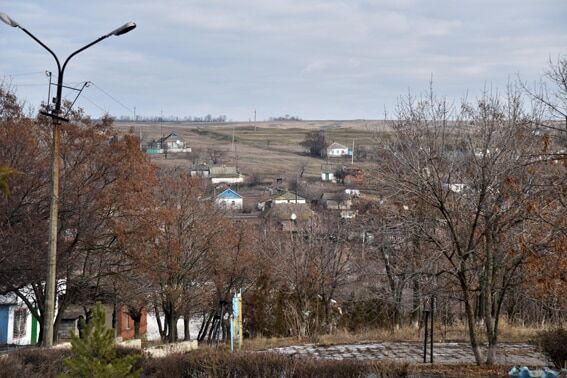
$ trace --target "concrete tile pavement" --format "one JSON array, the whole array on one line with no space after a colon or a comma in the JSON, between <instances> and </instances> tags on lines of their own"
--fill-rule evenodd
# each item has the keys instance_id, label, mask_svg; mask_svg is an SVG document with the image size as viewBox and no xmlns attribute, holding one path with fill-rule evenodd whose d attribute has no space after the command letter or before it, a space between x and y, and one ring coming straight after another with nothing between
<instances>
[{"instance_id":1,"label":"concrete tile pavement","mask_svg":"<svg viewBox=\"0 0 567 378\"><path fill-rule=\"evenodd\" d=\"M378 361L389 360L419 363L423 361L423 344L410 342L385 342L381 343L366 343L342 345L320 346L313 344L309 344L268 349L267 351L286 354L324 359L333 359L337 360L348 359L373 360ZM497 363L504 365L550 366L550 363L546 357L535 349L532 345L520 343L503 343L498 346ZM474 364L474 358L469 343L434 343L434 362L442 364Z\"/></svg>"}]
</instances>

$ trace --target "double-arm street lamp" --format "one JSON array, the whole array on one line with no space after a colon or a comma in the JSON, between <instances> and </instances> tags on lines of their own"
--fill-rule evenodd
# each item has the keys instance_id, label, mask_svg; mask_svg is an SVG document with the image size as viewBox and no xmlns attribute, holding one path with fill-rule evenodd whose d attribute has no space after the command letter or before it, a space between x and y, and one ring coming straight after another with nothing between
<instances>
[{"instance_id":1,"label":"double-arm street lamp","mask_svg":"<svg viewBox=\"0 0 567 378\"><path fill-rule=\"evenodd\" d=\"M129 22L121 26L115 30L78 49L67 57L62 66L58 58L54 52L30 32L19 24L5 13L0 12L0 20L12 27L19 28L39 44L51 54L56 61L58 70L57 93L54 100L55 104L53 111L49 112L49 104L46 112L41 113L53 119L51 179L48 256L48 275L46 283L46 291L44 320L43 345L47 347L52 346L53 340L53 322L55 317L56 281L57 238L58 220L59 181L60 169L60 121L68 121L61 116L61 111L63 80L65 68L72 57L92 46L111 36L119 36L127 33L136 27L135 22Z\"/></svg>"}]
</instances>

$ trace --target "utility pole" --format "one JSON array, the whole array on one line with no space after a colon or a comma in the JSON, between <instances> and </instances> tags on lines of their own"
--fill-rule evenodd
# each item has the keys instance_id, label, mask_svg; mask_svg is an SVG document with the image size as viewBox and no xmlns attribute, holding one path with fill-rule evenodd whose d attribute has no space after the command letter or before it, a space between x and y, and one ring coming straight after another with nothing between
<instances>
[{"instance_id":1,"label":"utility pole","mask_svg":"<svg viewBox=\"0 0 567 378\"><path fill-rule=\"evenodd\" d=\"M256 133L256 109L254 109L254 130Z\"/></svg>"},{"instance_id":2,"label":"utility pole","mask_svg":"<svg viewBox=\"0 0 567 378\"><path fill-rule=\"evenodd\" d=\"M354 149L355 147L354 142L354 138L353 141L351 155L351 165L355 164L354 163Z\"/></svg>"},{"instance_id":3,"label":"utility pole","mask_svg":"<svg viewBox=\"0 0 567 378\"><path fill-rule=\"evenodd\" d=\"M60 126L61 122L69 122L61 114L63 79L66 66L72 57L92 46L111 36L120 36L136 28L136 23L129 22L73 52L66 59L62 66L57 56L52 50L30 32L6 14L0 12L0 20L12 27L19 28L50 53L55 60L58 70L58 76L54 110L49 113L49 108L39 113L51 118L53 122L52 142L51 151L51 178L49 224L48 252L47 265L48 270L45 288L45 306L44 321L43 346L49 347L53 346L56 294L56 284L57 270L56 272L59 201L60 157L60 141L61 137Z\"/></svg>"},{"instance_id":4,"label":"utility pole","mask_svg":"<svg viewBox=\"0 0 567 378\"><path fill-rule=\"evenodd\" d=\"M161 109L160 114L160 128L161 136L163 139L164 134L163 133L163 109Z\"/></svg>"}]
</instances>

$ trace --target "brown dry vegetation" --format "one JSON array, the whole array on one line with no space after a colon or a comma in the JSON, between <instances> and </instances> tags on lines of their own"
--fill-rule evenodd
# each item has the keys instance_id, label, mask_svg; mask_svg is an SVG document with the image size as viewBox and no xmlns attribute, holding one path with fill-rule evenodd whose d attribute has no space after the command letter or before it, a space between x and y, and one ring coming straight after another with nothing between
<instances>
[{"instance_id":1,"label":"brown dry vegetation","mask_svg":"<svg viewBox=\"0 0 567 378\"><path fill-rule=\"evenodd\" d=\"M397 329L372 329L355 332L349 332L344 330L340 330L332 334L326 334L301 340L295 337L279 337L268 338L259 336L245 341L244 350L259 350L296 345L303 342L314 343L320 345L334 345L358 343L385 342L394 342L398 341L423 342L423 329L418 329L411 326L407 326ZM513 325L503 321L500 337L500 342L529 342L535 339L538 334L543 330L540 328L517 325ZM464 323L457 323L450 326L445 326L441 324L435 324L434 335L435 342L468 342L468 331ZM485 338L482 338L481 342L486 342ZM479 324L479 332L481 327Z\"/></svg>"},{"instance_id":2,"label":"brown dry vegetation","mask_svg":"<svg viewBox=\"0 0 567 378\"><path fill-rule=\"evenodd\" d=\"M244 352L232 354L222 350L205 349L183 354L174 354L164 358L155 359L146 357L139 360L135 367L143 369L142 377L268 377L276 376L295 377L362 377L373 376L386 378L409 377L504 377L509 367L503 366L486 366L464 365L455 366L437 365L409 365L405 363L383 362L370 362L354 360L346 360L336 361L304 359L269 353L254 353ZM53 349L49 350L33 349L14 353L0 359L0 378L17 376L33 378L38 377L56 377L63 372L63 361L69 354L69 350ZM120 350L119 355L140 353L134 350Z\"/></svg>"}]
</instances>

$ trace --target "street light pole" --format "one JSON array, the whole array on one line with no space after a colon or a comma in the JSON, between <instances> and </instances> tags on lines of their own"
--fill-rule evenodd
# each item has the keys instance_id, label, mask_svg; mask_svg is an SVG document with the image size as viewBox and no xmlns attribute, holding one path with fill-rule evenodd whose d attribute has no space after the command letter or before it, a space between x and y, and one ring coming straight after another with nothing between
<instances>
[{"instance_id":1,"label":"street light pole","mask_svg":"<svg viewBox=\"0 0 567 378\"><path fill-rule=\"evenodd\" d=\"M67 57L62 66L56 54L41 41L30 32L19 24L5 13L0 12L0 20L12 27L19 28L50 53L56 61L58 72L57 89L55 101L55 107L53 111L49 113L49 103L47 106L47 112L41 113L53 119L53 125L51 167L51 180L49 226L48 253L48 271L46 285L45 307L44 319L43 346L48 347L52 346L53 342L53 323L55 316L56 288L56 276L58 213L59 195L60 161L60 123L69 121L60 115L61 111L63 80L65 68L72 57L92 46L111 36L120 36L134 29L137 25L133 22L129 22L109 33L82 47L71 54Z\"/></svg>"}]
</instances>

